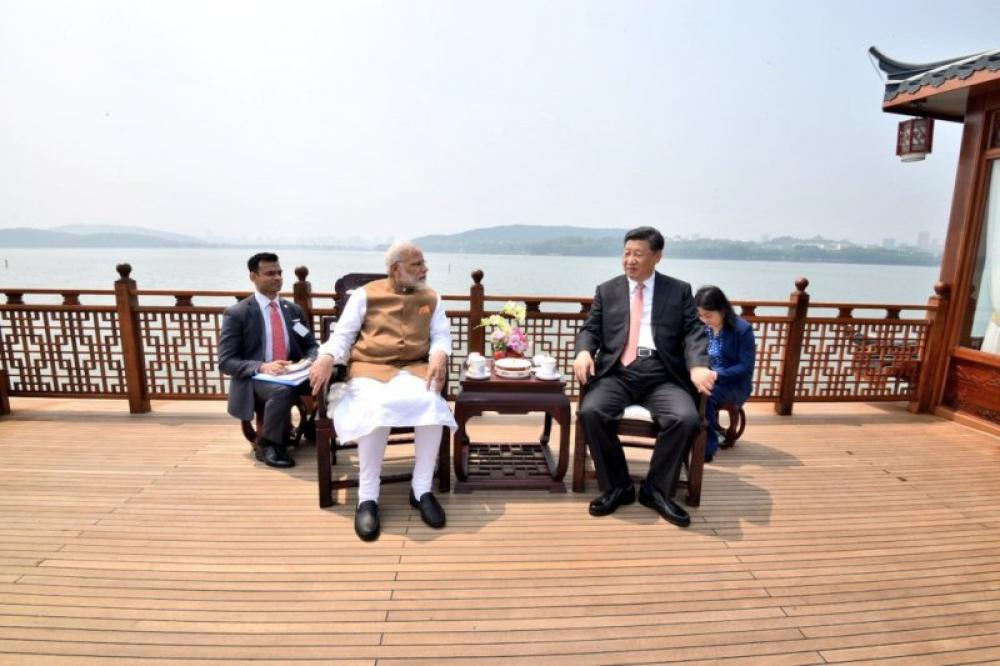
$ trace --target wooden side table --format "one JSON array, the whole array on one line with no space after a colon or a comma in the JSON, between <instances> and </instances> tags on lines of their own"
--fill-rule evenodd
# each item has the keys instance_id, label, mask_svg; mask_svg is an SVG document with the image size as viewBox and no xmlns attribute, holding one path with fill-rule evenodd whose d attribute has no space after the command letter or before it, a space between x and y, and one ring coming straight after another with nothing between
<instances>
[{"instance_id":1,"label":"wooden side table","mask_svg":"<svg viewBox=\"0 0 1000 666\"><path fill-rule=\"evenodd\" d=\"M462 378L455 404L455 416L458 427L454 435L454 467L456 478L455 492L470 492L475 489L541 489L565 494L566 488L563 479L568 468L569 453L570 404L565 392L565 382L561 380L543 381L533 377L525 379L504 379L494 376L482 380ZM520 415L536 412L544 412L544 426L539 441L533 442L472 443L466 432L466 422L473 417L488 411ZM559 425L559 441L558 462L554 461L549 442L553 418Z\"/></svg>"}]
</instances>

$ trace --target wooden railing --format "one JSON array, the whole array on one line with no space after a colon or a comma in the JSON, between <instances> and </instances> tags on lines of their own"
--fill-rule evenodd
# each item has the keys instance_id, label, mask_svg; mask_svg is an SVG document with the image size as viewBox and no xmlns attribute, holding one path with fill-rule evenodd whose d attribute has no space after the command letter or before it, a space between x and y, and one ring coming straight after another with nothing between
<instances>
[{"instance_id":1,"label":"wooden railing","mask_svg":"<svg viewBox=\"0 0 1000 666\"><path fill-rule=\"evenodd\" d=\"M132 412L148 412L151 399L224 399L229 381L217 368L217 343L225 307L250 294L246 291L139 290L128 264L121 264L113 290L0 288L6 299L0 306L0 369L6 372L12 396L127 398ZM774 402L777 413L790 414L795 401L910 401L916 410L927 411L930 395L920 389L929 349L940 341L938 312L946 312L947 286L940 284L927 305L836 303L810 303L806 279L800 278L787 301L735 301L743 317L753 325L757 340L757 359L752 400ZM571 371L575 337L589 310L592 298L486 294L481 270L473 272L469 294L442 295L451 324L453 341L449 393L457 394L459 374L470 350L486 352L485 333L477 323L511 299L527 304L525 328L534 351L553 355L568 378L568 392L574 396L579 392ZM306 313L318 335L321 316L336 313L332 292L312 292L306 267L299 267L291 296ZM25 303L25 295L42 302Z\"/></svg>"}]
</instances>

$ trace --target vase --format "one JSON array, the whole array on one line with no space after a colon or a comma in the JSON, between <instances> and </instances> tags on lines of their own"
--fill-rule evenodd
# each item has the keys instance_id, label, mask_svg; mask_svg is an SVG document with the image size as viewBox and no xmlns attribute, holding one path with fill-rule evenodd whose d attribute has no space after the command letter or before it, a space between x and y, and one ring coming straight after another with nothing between
<instances>
[{"instance_id":1,"label":"vase","mask_svg":"<svg viewBox=\"0 0 1000 666\"><path fill-rule=\"evenodd\" d=\"M523 354L519 352L515 352L507 349L503 349L501 350L495 350L493 353L493 358L497 360L505 358L523 358Z\"/></svg>"}]
</instances>

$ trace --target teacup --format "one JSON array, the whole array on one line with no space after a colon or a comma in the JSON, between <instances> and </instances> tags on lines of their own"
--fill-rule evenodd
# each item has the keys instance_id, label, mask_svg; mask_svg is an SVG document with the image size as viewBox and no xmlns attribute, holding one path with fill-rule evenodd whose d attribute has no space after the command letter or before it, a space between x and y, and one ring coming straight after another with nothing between
<instances>
[{"instance_id":1,"label":"teacup","mask_svg":"<svg viewBox=\"0 0 1000 666\"><path fill-rule=\"evenodd\" d=\"M542 362L547 358L545 354L535 354L532 358L532 365L536 367L536 368L542 365Z\"/></svg>"},{"instance_id":2,"label":"teacup","mask_svg":"<svg viewBox=\"0 0 1000 666\"><path fill-rule=\"evenodd\" d=\"M539 374L546 376L554 376L557 372L557 360L552 357L544 357L539 364Z\"/></svg>"},{"instance_id":3,"label":"teacup","mask_svg":"<svg viewBox=\"0 0 1000 666\"><path fill-rule=\"evenodd\" d=\"M474 375L484 375L486 368L486 360L484 356L476 352L474 352L469 354L468 361L468 373Z\"/></svg>"}]
</instances>

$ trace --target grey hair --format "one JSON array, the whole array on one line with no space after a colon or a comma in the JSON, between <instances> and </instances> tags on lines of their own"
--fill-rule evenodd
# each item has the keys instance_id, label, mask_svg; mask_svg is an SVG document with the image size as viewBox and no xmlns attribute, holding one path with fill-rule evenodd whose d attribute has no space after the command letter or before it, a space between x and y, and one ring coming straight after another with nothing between
<instances>
[{"instance_id":1,"label":"grey hair","mask_svg":"<svg viewBox=\"0 0 1000 666\"><path fill-rule=\"evenodd\" d=\"M393 243L387 250L385 254L385 265L387 273L391 273L392 266L402 261L404 256L413 252L420 252L420 248L409 240L401 240Z\"/></svg>"}]
</instances>

